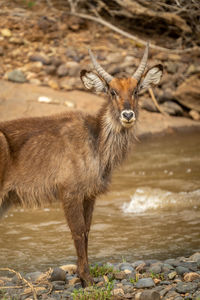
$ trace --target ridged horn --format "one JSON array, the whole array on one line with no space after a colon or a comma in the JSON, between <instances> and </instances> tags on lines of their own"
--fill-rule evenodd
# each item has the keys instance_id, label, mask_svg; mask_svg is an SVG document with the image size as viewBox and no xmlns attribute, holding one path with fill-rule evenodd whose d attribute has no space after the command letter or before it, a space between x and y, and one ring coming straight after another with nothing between
<instances>
[{"instance_id":1,"label":"ridged horn","mask_svg":"<svg viewBox=\"0 0 200 300\"><path fill-rule=\"evenodd\" d=\"M142 60L141 60L140 64L135 72L132 77L136 79L138 81L139 81L142 75L143 74L147 63L148 57L149 43L147 43L143 56Z\"/></svg>"},{"instance_id":2,"label":"ridged horn","mask_svg":"<svg viewBox=\"0 0 200 300\"><path fill-rule=\"evenodd\" d=\"M90 57L95 69L100 76L108 83L113 79L113 76L112 76L103 69L103 67L101 67L101 66L97 61L94 55L90 49L88 49L88 50Z\"/></svg>"}]
</instances>

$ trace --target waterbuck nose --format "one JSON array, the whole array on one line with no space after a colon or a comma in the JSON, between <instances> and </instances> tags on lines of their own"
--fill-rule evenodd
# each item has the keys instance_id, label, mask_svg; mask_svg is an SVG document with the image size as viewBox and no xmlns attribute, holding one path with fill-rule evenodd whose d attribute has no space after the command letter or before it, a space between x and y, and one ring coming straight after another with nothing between
<instances>
[{"instance_id":1,"label":"waterbuck nose","mask_svg":"<svg viewBox=\"0 0 200 300\"><path fill-rule=\"evenodd\" d=\"M122 117L129 121L130 120L133 118L135 118L135 115L133 111L123 111L122 113Z\"/></svg>"}]
</instances>

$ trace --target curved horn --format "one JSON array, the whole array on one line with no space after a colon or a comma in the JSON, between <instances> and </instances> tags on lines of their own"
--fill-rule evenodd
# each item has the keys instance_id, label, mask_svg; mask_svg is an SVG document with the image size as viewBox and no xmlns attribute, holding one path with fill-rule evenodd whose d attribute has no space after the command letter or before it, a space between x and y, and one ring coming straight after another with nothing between
<instances>
[{"instance_id":1,"label":"curved horn","mask_svg":"<svg viewBox=\"0 0 200 300\"><path fill-rule=\"evenodd\" d=\"M136 79L138 81L139 81L145 69L147 63L148 57L149 43L147 43L143 56L143 57L141 61L139 66L135 72L132 77Z\"/></svg>"},{"instance_id":2,"label":"curved horn","mask_svg":"<svg viewBox=\"0 0 200 300\"><path fill-rule=\"evenodd\" d=\"M88 49L90 57L95 69L100 76L108 83L113 79L113 76L112 76L104 70L101 66L97 61L92 52L90 49Z\"/></svg>"}]
</instances>

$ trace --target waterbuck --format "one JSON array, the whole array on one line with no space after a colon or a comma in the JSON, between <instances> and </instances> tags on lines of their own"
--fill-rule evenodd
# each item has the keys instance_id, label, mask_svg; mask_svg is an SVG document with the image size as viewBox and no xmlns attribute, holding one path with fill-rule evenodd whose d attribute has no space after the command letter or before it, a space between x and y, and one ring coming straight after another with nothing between
<instances>
[{"instance_id":1,"label":"waterbuck","mask_svg":"<svg viewBox=\"0 0 200 300\"><path fill-rule=\"evenodd\" d=\"M94 205L97 195L104 193L108 188L114 168L120 164L130 150L134 140L134 127L137 117L138 95L139 91L159 83L163 70L162 65L156 65L145 72L148 56L148 44L140 64L133 76L126 78L115 78L108 74L97 61L89 49L89 54L96 72L81 70L81 79L86 89L98 92L104 92L107 96L103 105L96 116L77 111L71 111L52 116L25 118L0 123L0 216L12 205L21 205L27 207L35 207L60 200L74 241L78 259L78 273L84 286L93 281L89 273L88 258L88 236L90 229Z\"/></svg>"}]
</instances>

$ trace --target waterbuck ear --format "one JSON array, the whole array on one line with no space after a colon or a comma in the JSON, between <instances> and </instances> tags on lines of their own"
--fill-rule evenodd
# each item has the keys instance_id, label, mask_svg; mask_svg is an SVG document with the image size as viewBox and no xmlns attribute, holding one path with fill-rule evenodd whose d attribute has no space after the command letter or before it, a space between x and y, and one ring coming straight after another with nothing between
<instances>
[{"instance_id":1,"label":"waterbuck ear","mask_svg":"<svg viewBox=\"0 0 200 300\"><path fill-rule=\"evenodd\" d=\"M159 83L163 73L163 66L160 64L157 65L149 69L146 73L144 77L141 81L139 85L139 89L146 89L152 86L153 85L157 85Z\"/></svg>"},{"instance_id":2,"label":"waterbuck ear","mask_svg":"<svg viewBox=\"0 0 200 300\"><path fill-rule=\"evenodd\" d=\"M99 92L106 92L107 90L107 86L104 80L99 77L98 75L94 73L89 71L89 72L85 70L82 70L80 76L81 79L86 89L91 90L93 90L98 93Z\"/></svg>"}]
</instances>

